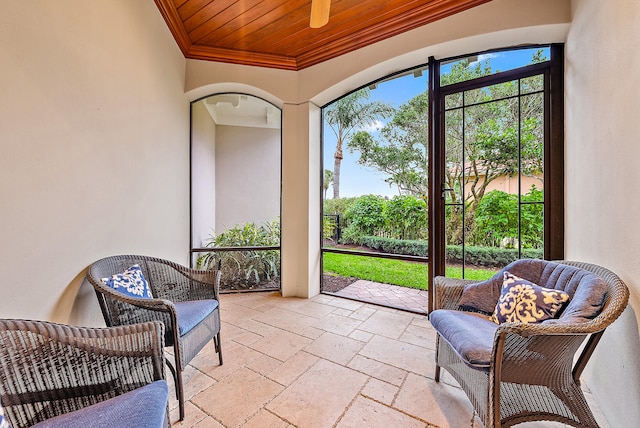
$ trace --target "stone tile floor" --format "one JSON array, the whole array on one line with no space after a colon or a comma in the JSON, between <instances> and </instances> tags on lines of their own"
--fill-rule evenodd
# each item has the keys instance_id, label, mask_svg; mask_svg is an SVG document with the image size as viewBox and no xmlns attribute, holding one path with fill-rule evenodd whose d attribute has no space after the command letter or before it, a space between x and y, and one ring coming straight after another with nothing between
<instances>
[{"instance_id":1,"label":"stone tile floor","mask_svg":"<svg viewBox=\"0 0 640 428\"><path fill-rule=\"evenodd\" d=\"M275 428L305 427L314 428L378 428L413 427L436 428L482 427L465 395L445 371L439 384L433 380L435 334L425 316L327 295L320 295L311 299L283 298L278 292L226 294L221 297L222 339L224 365L220 367L211 343L185 368L186 416L184 421L178 422L177 401L173 392L170 404L172 426L200 428L216 427ZM540 428L563 427L556 423L527 423L518 427ZM604 427L608 426L595 407L596 417Z\"/></svg>"}]
</instances>

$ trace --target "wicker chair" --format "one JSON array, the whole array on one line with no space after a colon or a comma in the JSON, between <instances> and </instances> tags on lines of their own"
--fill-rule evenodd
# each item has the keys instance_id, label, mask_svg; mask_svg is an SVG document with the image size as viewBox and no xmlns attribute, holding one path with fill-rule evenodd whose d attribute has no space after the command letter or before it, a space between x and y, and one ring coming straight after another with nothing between
<instances>
[{"instance_id":1,"label":"wicker chair","mask_svg":"<svg viewBox=\"0 0 640 428\"><path fill-rule=\"evenodd\" d=\"M163 341L163 325L158 322L111 328L82 328L40 321L12 320L1 319L0 325L0 401L6 416L14 428L20 428L34 425L51 428L132 426L151 427L170 426L168 407L168 391L164 376Z\"/></svg>"},{"instance_id":2,"label":"wicker chair","mask_svg":"<svg viewBox=\"0 0 640 428\"><path fill-rule=\"evenodd\" d=\"M166 260L146 256L128 255L120 255L104 258L93 263L89 268L86 279L94 288L107 326L126 325L152 320L161 320L165 326L165 346L173 346L175 366L167 359L168 365L174 377L179 405L180 420L184 420L184 390L182 378L182 372L187 365L212 338L221 366L223 363L220 336L219 292L220 270L214 271L194 270ZM122 272L135 264L140 265L144 276L151 287L153 299L130 297L105 285L102 279Z\"/></svg>"},{"instance_id":3,"label":"wicker chair","mask_svg":"<svg viewBox=\"0 0 640 428\"><path fill-rule=\"evenodd\" d=\"M502 284L501 273L483 282L437 277L434 282L434 310L429 316L436 331L436 359L435 380L439 381L441 368L446 369L459 383L486 427L509 427L522 422L544 420L561 422L575 427L598 427L580 387L580 377L583 370L605 330L623 311L627 304L629 295L626 285L612 272L599 266L578 262L561 261L556 263L539 260L518 260L504 269L547 288L561 289L569 294L571 299L558 318L536 323L509 322L498 325L488 319L489 310L471 310L462 304L464 290L482 285L487 287L485 308L497 302ZM463 347L473 342L483 348L479 354L473 354ZM598 293L591 293L591 284L598 282ZM590 293L601 295L588 303Z\"/></svg>"}]
</instances>

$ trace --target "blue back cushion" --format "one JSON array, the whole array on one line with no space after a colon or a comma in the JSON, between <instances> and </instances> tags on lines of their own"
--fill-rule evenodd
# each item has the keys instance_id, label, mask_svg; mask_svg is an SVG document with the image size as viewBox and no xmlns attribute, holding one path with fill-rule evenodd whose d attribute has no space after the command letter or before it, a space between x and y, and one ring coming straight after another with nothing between
<instances>
[{"instance_id":1,"label":"blue back cushion","mask_svg":"<svg viewBox=\"0 0 640 428\"><path fill-rule=\"evenodd\" d=\"M463 309L492 314L501 295L505 271L543 287L566 292L571 297L569 302L559 315L561 321L579 322L592 319L598 315L604 306L608 291L607 285L602 278L591 272L576 267L538 259L522 259L513 262L488 280L467 286L464 290L459 304Z\"/></svg>"},{"instance_id":2,"label":"blue back cushion","mask_svg":"<svg viewBox=\"0 0 640 428\"><path fill-rule=\"evenodd\" d=\"M148 283L142 272L141 267L137 264L135 264L121 273L115 274L108 278L102 278L103 283L117 291L131 297L142 298L151 298L153 297Z\"/></svg>"}]
</instances>

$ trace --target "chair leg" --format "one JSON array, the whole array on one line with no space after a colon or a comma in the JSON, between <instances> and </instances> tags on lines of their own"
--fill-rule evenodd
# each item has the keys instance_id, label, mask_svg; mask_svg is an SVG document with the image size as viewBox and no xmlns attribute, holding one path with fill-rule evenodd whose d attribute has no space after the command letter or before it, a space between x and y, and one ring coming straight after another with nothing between
<instances>
[{"instance_id":1,"label":"chair leg","mask_svg":"<svg viewBox=\"0 0 640 428\"><path fill-rule=\"evenodd\" d=\"M435 382L439 382L440 380L440 374L441 368L440 366L436 364L435 370L435 374L434 378Z\"/></svg>"},{"instance_id":2,"label":"chair leg","mask_svg":"<svg viewBox=\"0 0 640 428\"><path fill-rule=\"evenodd\" d=\"M178 381L177 373L176 370L171 362L168 358L165 358L166 363L169 368L174 380L174 385L178 386L177 385ZM176 399L179 399L177 387L176 386Z\"/></svg>"},{"instance_id":3,"label":"chair leg","mask_svg":"<svg viewBox=\"0 0 640 428\"><path fill-rule=\"evenodd\" d=\"M185 413L184 404L184 394L182 374L181 369L175 367L168 358L164 358L173 376L176 393L176 398L179 403L179 419L180 421L184 420ZM175 361L175 365L178 366L178 358L176 355ZM178 350L175 348L174 352Z\"/></svg>"},{"instance_id":4,"label":"chair leg","mask_svg":"<svg viewBox=\"0 0 640 428\"><path fill-rule=\"evenodd\" d=\"M178 390L179 412L179 420L183 422L185 415L184 390L183 387L182 374L181 371L178 375L177 390Z\"/></svg>"},{"instance_id":5,"label":"chair leg","mask_svg":"<svg viewBox=\"0 0 640 428\"><path fill-rule=\"evenodd\" d=\"M223 366L223 360L221 346L221 337L219 332L214 338L214 343L215 349L218 354L219 358L219 364Z\"/></svg>"},{"instance_id":6,"label":"chair leg","mask_svg":"<svg viewBox=\"0 0 640 428\"><path fill-rule=\"evenodd\" d=\"M182 373L183 367L181 362L181 358L180 348L178 344L178 338L174 338L174 346L175 376L175 381L176 393L179 404L179 421L183 421L185 416L184 390Z\"/></svg>"}]
</instances>

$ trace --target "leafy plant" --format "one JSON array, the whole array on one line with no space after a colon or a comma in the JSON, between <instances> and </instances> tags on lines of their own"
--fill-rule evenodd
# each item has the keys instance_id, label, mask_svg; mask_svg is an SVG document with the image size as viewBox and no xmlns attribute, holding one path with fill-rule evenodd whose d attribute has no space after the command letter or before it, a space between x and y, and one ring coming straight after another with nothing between
<instances>
[{"instance_id":1,"label":"leafy plant","mask_svg":"<svg viewBox=\"0 0 640 428\"><path fill-rule=\"evenodd\" d=\"M487 247L477 246L465 246L464 258L463 256L462 247L458 245L446 245L446 260L450 263L463 263L463 259L466 264L477 266L494 267L502 268L518 258L518 250L510 248ZM543 258L543 250L539 249L522 249L522 258Z\"/></svg>"},{"instance_id":2,"label":"leafy plant","mask_svg":"<svg viewBox=\"0 0 640 428\"><path fill-rule=\"evenodd\" d=\"M475 226L469 240L474 244L495 247L500 247L504 240L517 243L517 238L521 239L523 248L541 248L543 244L543 207L541 203L532 202L543 202L543 192L532 185L530 191L521 197L523 204L519 214L518 207L518 195L510 194L496 190L487 193L481 200L475 213ZM520 226L520 238L518 234L518 226Z\"/></svg>"},{"instance_id":3,"label":"leafy plant","mask_svg":"<svg viewBox=\"0 0 640 428\"><path fill-rule=\"evenodd\" d=\"M197 267L201 269L215 269L220 261L225 282L235 284L252 283L257 284L263 281L271 281L279 276L280 268L280 256L278 250L269 250L255 249L232 251L215 251L215 247L251 247L276 246L280 244L280 229L279 220L277 219L260 226L250 223L236 226L219 234L212 233L210 237L205 243L206 248L212 248L211 252L206 253L198 258Z\"/></svg>"},{"instance_id":4,"label":"leafy plant","mask_svg":"<svg viewBox=\"0 0 640 428\"><path fill-rule=\"evenodd\" d=\"M428 244L426 241L412 240L402 240L391 238L372 236L365 236L360 239L359 244L381 252L395 254L412 255L417 256L428 257Z\"/></svg>"},{"instance_id":5,"label":"leafy plant","mask_svg":"<svg viewBox=\"0 0 640 428\"><path fill-rule=\"evenodd\" d=\"M427 233L428 227L426 202L422 199L407 195L396 196L386 203L385 210L386 223L391 236L400 239L420 239L427 238Z\"/></svg>"},{"instance_id":6,"label":"leafy plant","mask_svg":"<svg viewBox=\"0 0 640 428\"><path fill-rule=\"evenodd\" d=\"M352 206L346 211L345 215L348 225L344 231L343 238L345 242L357 242L358 237L368 235L374 235L381 230L384 229L385 223L384 209L385 201L383 197L374 195L365 195L358 198Z\"/></svg>"},{"instance_id":7,"label":"leafy plant","mask_svg":"<svg viewBox=\"0 0 640 428\"><path fill-rule=\"evenodd\" d=\"M344 216L347 210L355 203L358 198L352 197L350 198L325 199L323 203L323 210L325 214L337 214L341 216Z\"/></svg>"},{"instance_id":8,"label":"leafy plant","mask_svg":"<svg viewBox=\"0 0 640 428\"><path fill-rule=\"evenodd\" d=\"M337 242L342 233L342 229L346 227L346 220L345 213L355 202L358 198L352 197L350 198L325 199L323 203L323 238L336 241Z\"/></svg>"},{"instance_id":9,"label":"leafy plant","mask_svg":"<svg viewBox=\"0 0 640 428\"><path fill-rule=\"evenodd\" d=\"M324 215L323 218L323 238L327 240L334 240L334 236L335 236L338 225L336 219L336 217L332 216L328 216Z\"/></svg>"}]
</instances>

